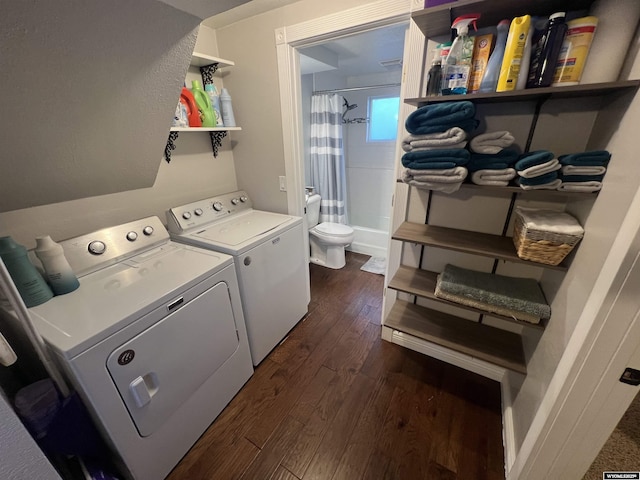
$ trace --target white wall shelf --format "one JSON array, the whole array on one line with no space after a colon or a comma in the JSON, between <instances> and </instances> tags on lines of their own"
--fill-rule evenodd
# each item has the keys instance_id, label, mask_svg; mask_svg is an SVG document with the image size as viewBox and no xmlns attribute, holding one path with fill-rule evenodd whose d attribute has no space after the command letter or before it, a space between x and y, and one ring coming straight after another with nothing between
<instances>
[{"instance_id":1,"label":"white wall shelf","mask_svg":"<svg viewBox=\"0 0 640 480\"><path fill-rule=\"evenodd\" d=\"M227 60L220 58L211 56L201 53L193 51L191 60L190 65L200 67L216 64L220 68L236 65L233 61Z\"/></svg>"}]
</instances>

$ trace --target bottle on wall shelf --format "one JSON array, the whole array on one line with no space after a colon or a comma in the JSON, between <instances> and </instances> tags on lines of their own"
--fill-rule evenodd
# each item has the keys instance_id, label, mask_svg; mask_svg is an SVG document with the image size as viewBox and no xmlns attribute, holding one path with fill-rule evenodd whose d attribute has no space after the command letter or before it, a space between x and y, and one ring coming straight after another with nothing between
<instances>
[{"instance_id":1,"label":"bottle on wall shelf","mask_svg":"<svg viewBox=\"0 0 640 480\"><path fill-rule=\"evenodd\" d=\"M533 38L535 31L535 26L536 18L532 16L525 43L521 61L520 68L515 89L517 90L521 90L525 89L528 78L528 74L530 65L532 45Z\"/></svg>"},{"instance_id":2,"label":"bottle on wall shelf","mask_svg":"<svg viewBox=\"0 0 640 480\"><path fill-rule=\"evenodd\" d=\"M441 57L440 51L442 46L438 44L434 50L434 55L431 66L428 73L428 77L426 91L426 96L435 96L440 95L441 87L442 74Z\"/></svg>"},{"instance_id":3,"label":"bottle on wall shelf","mask_svg":"<svg viewBox=\"0 0 640 480\"><path fill-rule=\"evenodd\" d=\"M193 80L191 90L197 106L203 127L216 127L215 116L213 112L209 96L202 88L198 80Z\"/></svg>"},{"instance_id":4,"label":"bottle on wall shelf","mask_svg":"<svg viewBox=\"0 0 640 480\"><path fill-rule=\"evenodd\" d=\"M205 84L205 91L209 96L213 112L215 116L216 126L219 127L223 127L224 123L222 117L220 105L220 99L215 85L211 83Z\"/></svg>"},{"instance_id":5,"label":"bottle on wall shelf","mask_svg":"<svg viewBox=\"0 0 640 480\"><path fill-rule=\"evenodd\" d=\"M491 54L480 85L479 92L482 93L495 93L502 62L504 55L506 42L511 21L505 19L499 22L497 26L497 36L493 52Z\"/></svg>"},{"instance_id":6,"label":"bottle on wall shelf","mask_svg":"<svg viewBox=\"0 0 640 480\"><path fill-rule=\"evenodd\" d=\"M515 89L522 64L522 60L524 52L526 40L531 20L530 15L523 15L525 16L515 17L511 22L505 47L505 51L496 88L496 92L511 91Z\"/></svg>"},{"instance_id":7,"label":"bottle on wall shelf","mask_svg":"<svg viewBox=\"0 0 640 480\"><path fill-rule=\"evenodd\" d=\"M442 89L442 95L463 94L467 93L472 61L475 38L468 35L469 25L473 24L475 30L477 30L475 21L480 18L480 14L468 14L456 18L452 24L452 28L457 30L457 36L454 40L446 60L443 66Z\"/></svg>"},{"instance_id":8,"label":"bottle on wall shelf","mask_svg":"<svg viewBox=\"0 0 640 480\"><path fill-rule=\"evenodd\" d=\"M531 61L527 83L527 88L532 88L549 87L552 83L559 56L567 28L565 21L565 12L557 12L550 15L547 27L534 46L532 46L532 54Z\"/></svg>"},{"instance_id":9,"label":"bottle on wall shelf","mask_svg":"<svg viewBox=\"0 0 640 480\"><path fill-rule=\"evenodd\" d=\"M27 251L25 247L17 243L10 236L0 237L0 256L22 299L27 307L33 307L41 304L49 300L53 297L53 292L47 284L44 279L30 261L27 255Z\"/></svg>"},{"instance_id":10,"label":"bottle on wall shelf","mask_svg":"<svg viewBox=\"0 0 640 480\"><path fill-rule=\"evenodd\" d=\"M63 247L57 243L49 236L36 237L36 244L35 253L42 264L49 284L55 295L61 295L69 293L75 290L79 287L79 282L64 254Z\"/></svg>"},{"instance_id":11,"label":"bottle on wall shelf","mask_svg":"<svg viewBox=\"0 0 640 480\"><path fill-rule=\"evenodd\" d=\"M185 87L183 87L181 92L180 101L185 107L187 112L188 122L188 127L202 127L202 121L201 123L199 112L194 98L190 90Z\"/></svg>"},{"instance_id":12,"label":"bottle on wall shelf","mask_svg":"<svg viewBox=\"0 0 640 480\"><path fill-rule=\"evenodd\" d=\"M232 105L232 101L231 97L226 88L222 88L220 96L222 114L223 122L226 127L235 127L236 125Z\"/></svg>"}]
</instances>

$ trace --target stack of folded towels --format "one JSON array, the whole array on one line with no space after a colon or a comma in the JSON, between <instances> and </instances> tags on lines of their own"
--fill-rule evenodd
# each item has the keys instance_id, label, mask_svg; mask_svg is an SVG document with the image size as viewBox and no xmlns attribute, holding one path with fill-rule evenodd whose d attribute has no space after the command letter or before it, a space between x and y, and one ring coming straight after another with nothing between
<instances>
[{"instance_id":1,"label":"stack of folded towels","mask_svg":"<svg viewBox=\"0 0 640 480\"><path fill-rule=\"evenodd\" d=\"M602 181L606 171L611 155L608 151L588 151L590 152L577 153L560 156L558 159L561 166L560 175L561 184L557 188L558 190L578 192L594 192L599 191L602 187Z\"/></svg>"},{"instance_id":2,"label":"stack of folded towels","mask_svg":"<svg viewBox=\"0 0 640 480\"><path fill-rule=\"evenodd\" d=\"M406 118L405 127L409 134L402 142L402 147L405 153L402 158L402 163L405 168L401 177L404 182L417 187L451 193L458 190L468 173L465 167L469 160L469 152L465 149L468 133L477 127L479 122L474 118L475 112L475 105L467 100L460 102L446 102L427 105L419 108Z\"/></svg>"},{"instance_id":3,"label":"stack of folded towels","mask_svg":"<svg viewBox=\"0 0 640 480\"><path fill-rule=\"evenodd\" d=\"M536 324L550 318L551 310L537 281L530 278L519 278L475 271L462 268L447 264L442 272L438 277L435 290L436 297L489 312Z\"/></svg>"},{"instance_id":4,"label":"stack of folded towels","mask_svg":"<svg viewBox=\"0 0 640 480\"><path fill-rule=\"evenodd\" d=\"M482 134L475 137L470 141L469 146L472 153L467 168L471 174L470 178L472 183L479 185L506 186L516 176L516 172L512 167L518 157L517 152L504 149L514 144L514 138L510 132L506 131L496 131Z\"/></svg>"},{"instance_id":5,"label":"stack of folded towels","mask_svg":"<svg viewBox=\"0 0 640 480\"><path fill-rule=\"evenodd\" d=\"M518 176L517 181L522 189L528 190L539 189L555 190L560 186L561 182L558 175L561 166L559 161L552 152L545 150L539 150L522 154L515 165Z\"/></svg>"}]
</instances>

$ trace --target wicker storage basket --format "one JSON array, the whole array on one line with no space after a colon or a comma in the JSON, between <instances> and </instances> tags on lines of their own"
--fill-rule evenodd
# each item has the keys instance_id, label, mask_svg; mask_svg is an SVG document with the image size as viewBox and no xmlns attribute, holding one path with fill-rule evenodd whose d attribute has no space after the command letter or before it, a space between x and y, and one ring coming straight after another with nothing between
<instances>
[{"instance_id":1,"label":"wicker storage basket","mask_svg":"<svg viewBox=\"0 0 640 480\"><path fill-rule=\"evenodd\" d=\"M514 231L513 240L518 257L522 259L550 265L558 265L572 250L582 238L584 231L575 218L566 213L551 211L517 208L515 214ZM562 234L556 230L563 230Z\"/></svg>"}]
</instances>

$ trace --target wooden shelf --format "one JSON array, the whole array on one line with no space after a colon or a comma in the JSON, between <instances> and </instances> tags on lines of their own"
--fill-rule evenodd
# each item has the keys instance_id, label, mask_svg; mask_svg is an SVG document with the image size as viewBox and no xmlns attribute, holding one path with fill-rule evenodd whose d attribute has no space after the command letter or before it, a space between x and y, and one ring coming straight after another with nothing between
<instances>
[{"instance_id":1,"label":"wooden shelf","mask_svg":"<svg viewBox=\"0 0 640 480\"><path fill-rule=\"evenodd\" d=\"M392 239L415 243L466 253L494 258L546 268L564 271L569 267L562 265L554 266L520 259L517 255L512 238L503 236L430 225L420 224L409 222L403 222L393 235Z\"/></svg>"},{"instance_id":2,"label":"wooden shelf","mask_svg":"<svg viewBox=\"0 0 640 480\"><path fill-rule=\"evenodd\" d=\"M543 99L575 98L579 97L600 96L619 92L632 91L640 87L640 80L626 80L628 81L612 82L556 87L552 87L518 90L506 92L480 93L461 95L436 96L412 98L405 99L405 103L420 107L428 104L455 101L471 101L478 104L497 103L520 101L533 101Z\"/></svg>"},{"instance_id":3,"label":"wooden shelf","mask_svg":"<svg viewBox=\"0 0 640 480\"><path fill-rule=\"evenodd\" d=\"M236 64L232 61L223 59L196 52L194 50L191 60L190 65L198 67L206 66L208 65L217 64L219 68L231 66Z\"/></svg>"},{"instance_id":4,"label":"wooden shelf","mask_svg":"<svg viewBox=\"0 0 640 480\"><path fill-rule=\"evenodd\" d=\"M535 324L522 320L515 319L511 317L501 315L450 301L438 297L434 294L436 285L438 273L434 272L401 265L387 286L392 289L414 295L441 303L477 313L490 315L494 317L520 325L543 330L544 324Z\"/></svg>"},{"instance_id":5,"label":"wooden shelf","mask_svg":"<svg viewBox=\"0 0 640 480\"><path fill-rule=\"evenodd\" d=\"M594 0L567 0L560 2L556 0L460 0L450 3L413 12L411 17L426 37L432 37L451 34L451 22L458 16L473 13L482 13L477 23L479 28L495 26L503 19L509 19L526 14L538 16L547 16L557 11L564 11L587 10Z\"/></svg>"},{"instance_id":6,"label":"wooden shelf","mask_svg":"<svg viewBox=\"0 0 640 480\"><path fill-rule=\"evenodd\" d=\"M450 349L526 375L526 364L520 335L493 327L481 324L399 300L396 300L384 323L385 326Z\"/></svg>"},{"instance_id":7,"label":"wooden shelf","mask_svg":"<svg viewBox=\"0 0 640 480\"><path fill-rule=\"evenodd\" d=\"M171 127L169 131L176 132L219 132L234 131L238 131L242 130L241 127Z\"/></svg>"}]
</instances>

